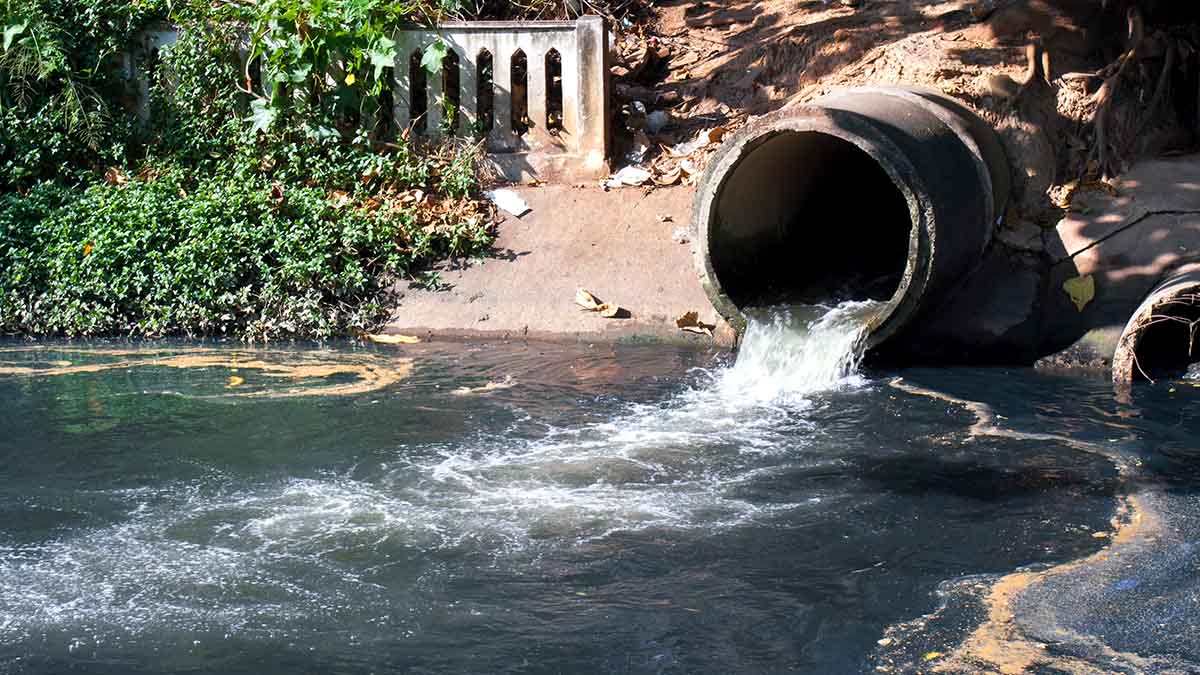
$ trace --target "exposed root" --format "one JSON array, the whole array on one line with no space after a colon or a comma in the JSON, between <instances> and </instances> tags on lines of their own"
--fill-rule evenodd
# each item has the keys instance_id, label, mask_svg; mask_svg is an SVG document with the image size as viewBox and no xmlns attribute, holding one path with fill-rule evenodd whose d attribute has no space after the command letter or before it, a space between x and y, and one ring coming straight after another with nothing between
<instances>
[{"instance_id":1,"label":"exposed root","mask_svg":"<svg viewBox=\"0 0 1200 675\"><path fill-rule=\"evenodd\" d=\"M1164 99L1170 81L1170 77L1175 68L1177 55L1180 47L1168 37L1165 58L1165 63L1159 75L1154 93L1148 107L1132 137L1133 139L1141 138L1143 132L1147 126L1154 118Z\"/></svg>"},{"instance_id":2,"label":"exposed root","mask_svg":"<svg viewBox=\"0 0 1200 675\"><path fill-rule=\"evenodd\" d=\"M1094 118L1096 141L1084 171L1095 162L1096 170L1101 176L1106 178L1116 174L1119 170L1110 154L1109 139L1109 118L1116 91L1129 66L1137 57L1145 38L1145 26L1143 17L1137 7L1129 7L1127 15L1128 29L1128 46L1125 52L1104 71L1112 73L1106 76L1104 82L1093 97L1092 102L1097 106Z\"/></svg>"}]
</instances>

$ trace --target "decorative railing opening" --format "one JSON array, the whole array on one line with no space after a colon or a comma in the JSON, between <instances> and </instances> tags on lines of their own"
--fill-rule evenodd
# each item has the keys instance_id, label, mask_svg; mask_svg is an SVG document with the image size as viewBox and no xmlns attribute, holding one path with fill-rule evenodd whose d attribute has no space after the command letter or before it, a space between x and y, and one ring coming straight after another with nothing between
<instances>
[{"instance_id":1,"label":"decorative railing opening","mask_svg":"<svg viewBox=\"0 0 1200 675\"><path fill-rule=\"evenodd\" d=\"M486 49L481 49L476 56L477 87L476 91L477 113L477 119L476 130L482 134L489 134L494 128L495 124L493 103L494 104L493 60L491 52Z\"/></svg>"},{"instance_id":2,"label":"decorative railing opening","mask_svg":"<svg viewBox=\"0 0 1200 675\"><path fill-rule=\"evenodd\" d=\"M545 59L546 88L547 96L547 109L546 128L552 133L557 133L563 130L562 120L563 112L562 67L562 58L557 49L551 48L547 53Z\"/></svg>"},{"instance_id":3,"label":"decorative railing opening","mask_svg":"<svg viewBox=\"0 0 1200 675\"><path fill-rule=\"evenodd\" d=\"M519 49L513 55L511 61L511 112L512 132L518 136L523 136L530 129L529 111L528 68L528 60L523 50Z\"/></svg>"}]
</instances>

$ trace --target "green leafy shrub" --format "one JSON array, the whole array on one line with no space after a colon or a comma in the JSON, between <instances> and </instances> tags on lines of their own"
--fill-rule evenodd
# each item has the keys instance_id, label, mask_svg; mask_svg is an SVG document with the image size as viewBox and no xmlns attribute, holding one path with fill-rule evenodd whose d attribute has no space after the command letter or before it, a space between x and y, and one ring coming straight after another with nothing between
<instances>
[{"instance_id":1,"label":"green leafy shrub","mask_svg":"<svg viewBox=\"0 0 1200 675\"><path fill-rule=\"evenodd\" d=\"M386 142L358 122L378 110L395 53L388 35L402 21L436 18L455 5L451 0L398 4L382 0L268 0L212 3L207 0L0 0L0 314L0 332L76 336L234 335L247 338L324 337L372 329L389 314L394 283L438 257L476 254L491 242L490 227L480 207L473 147L419 147L402 139ZM150 80L151 118L148 125L135 120L132 86L122 73L121 54L139 31L165 20L181 28L179 42L162 50ZM265 88L253 88L245 48L258 65ZM330 83L331 68L344 74Z\"/></svg>"},{"instance_id":2,"label":"green leafy shrub","mask_svg":"<svg viewBox=\"0 0 1200 675\"><path fill-rule=\"evenodd\" d=\"M0 285L0 327L7 332L85 336L237 335L255 339L294 335L324 337L371 329L387 315L390 280L407 273L416 263L455 251L465 252L487 241L486 227L478 220L471 226L416 221L413 210L355 204L346 195L308 186L283 186L260 176L218 174L195 176L175 169L147 181L136 180L122 186L96 185L60 206L62 194L45 186L20 200L6 195L0 222Z\"/></svg>"}]
</instances>

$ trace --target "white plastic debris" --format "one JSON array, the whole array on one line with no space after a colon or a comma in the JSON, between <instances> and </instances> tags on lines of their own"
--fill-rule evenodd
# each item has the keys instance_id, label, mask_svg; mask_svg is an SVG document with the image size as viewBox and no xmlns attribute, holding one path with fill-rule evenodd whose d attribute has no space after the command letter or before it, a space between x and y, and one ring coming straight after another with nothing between
<instances>
[{"instance_id":1,"label":"white plastic debris","mask_svg":"<svg viewBox=\"0 0 1200 675\"><path fill-rule=\"evenodd\" d=\"M673 232L671 236L672 241L677 244L686 244L690 242L690 234L687 228L681 227L677 227Z\"/></svg>"},{"instance_id":2,"label":"white plastic debris","mask_svg":"<svg viewBox=\"0 0 1200 675\"><path fill-rule=\"evenodd\" d=\"M486 195L497 207L519 218L532 210L529 206L515 191L507 189L498 189L486 192Z\"/></svg>"},{"instance_id":3,"label":"white plastic debris","mask_svg":"<svg viewBox=\"0 0 1200 675\"><path fill-rule=\"evenodd\" d=\"M642 185L651 180L652 175L648 170L634 166L627 166L612 175L609 179L603 183L606 188L617 188L627 186L637 186Z\"/></svg>"},{"instance_id":4,"label":"white plastic debris","mask_svg":"<svg viewBox=\"0 0 1200 675\"><path fill-rule=\"evenodd\" d=\"M668 126L671 122L671 117L667 112L660 110L655 110L647 115L645 123L646 131L651 134L656 134L660 131Z\"/></svg>"}]
</instances>

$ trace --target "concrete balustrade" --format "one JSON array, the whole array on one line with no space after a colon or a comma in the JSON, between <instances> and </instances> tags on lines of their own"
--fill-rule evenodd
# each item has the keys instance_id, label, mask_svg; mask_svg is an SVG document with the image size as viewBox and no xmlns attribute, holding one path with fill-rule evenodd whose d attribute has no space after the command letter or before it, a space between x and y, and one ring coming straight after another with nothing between
<instances>
[{"instance_id":1,"label":"concrete balustrade","mask_svg":"<svg viewBox=\"0 0 1200 675\"><path fill-rule=\"evenodd\" d=\"M512 182L537 178L549 182L594 178L606 175L609 137L607 31L603 18L590 16L573 21L497 22L455 22L442 24L437 29L415 28L398 31L395 37L397 56L392 75L393 116L396 128L435 138L446 132L467 138L484 137L489 157L498 173ZM150 114L146 65L154 60L158 50L176 41L179 33L169 26L144 33L126 56L125 68L138 94L137 115L145 122ZM440 38L457 58L457 68L447 62L439 73L423 72L420 63L425 49ZM457 99L458 124L452 130L442 123L447 103ZM490 56L490 111L485 109L480 93L487 94L486 63ZM550 57L558 58L557 83L547 77ZM514 77L514 64L523 54L525 63L524 76ZM457 74L458 92L444 92L445 82L453 82L452 71ZM345 79L340 71L328 75L331 84ZM374 128L374 118L360 121ZM549 115L556 108L553 123Z\"/></svg>"}]
</instances>

